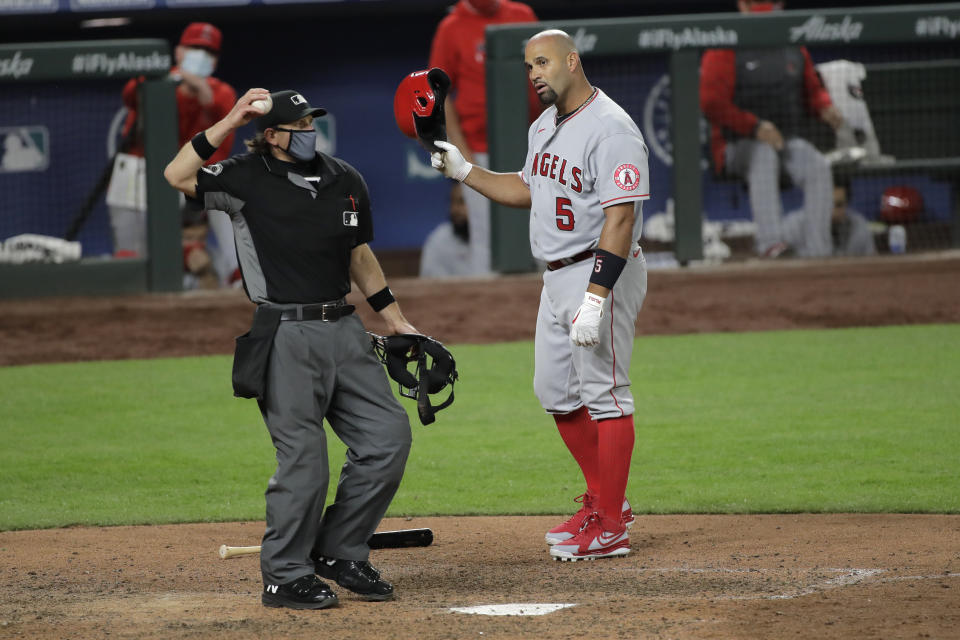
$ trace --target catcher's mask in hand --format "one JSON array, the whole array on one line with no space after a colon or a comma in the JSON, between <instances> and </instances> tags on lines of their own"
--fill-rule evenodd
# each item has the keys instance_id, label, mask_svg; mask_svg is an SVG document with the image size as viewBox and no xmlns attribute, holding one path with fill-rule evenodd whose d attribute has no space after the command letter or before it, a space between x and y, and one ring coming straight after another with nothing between
<instances>
[{"instance_id":1,"label":"catcher's mask in hand","mask_svg":"<svg viewBox=\"0 0 960 640\"><path fill-rule=\"evenodd\" d=\"M421 423L425 425L431 424L435 419L435 412L451 405L454 399L454 383L458 378L454 357L440 342L421 334L401 334L389 336L381 336L370 333L374 349L381 362L385 364L389 376L399 383L399 391L402 396L416 400ZM446 400L435 406L430 403L429 394L438 393L450 384L450 394ZM416 363L414 374L408 368L409 363Z\"/></svg>"}]
</instances>

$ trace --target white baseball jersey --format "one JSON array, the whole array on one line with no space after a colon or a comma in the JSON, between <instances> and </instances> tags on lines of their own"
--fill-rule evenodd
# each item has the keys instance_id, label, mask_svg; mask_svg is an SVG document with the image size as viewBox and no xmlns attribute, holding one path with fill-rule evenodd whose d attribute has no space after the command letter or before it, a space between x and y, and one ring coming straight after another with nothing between
<instances>
[{"instance_id":1,"label":"white baseball jersey","mask_svg":"<svg viewBox=\"0 0 960 640\"><path fill-rule=\"evenodd\" d=\"M567 258L597 247L605 220L604 207L632 201L636 215L633 231L633 241L639 240L642 224L641 203L649 197L648 151L639 129L622 108L597 89L587 102L557 125L555 106L547 109L529 129L527 159L520 175L531 191L530 239L533 256L547 262ZM619 279L604 302L598 345L592 348L574 347L568 335L594 268L593 260L584 260L544 272L535 341L534 390L542 406L550 413L565 414L586 406L594 420L621 417L635 412L629 374L636 320L646 294L646 266L639 247L633 244Z\"/></svg>"},{"instance_id":2,"label":"white baseball jersey","mask_svg":"<svg viewBox=\"0 0 960 640\"><path fill-rule=\"evenodd\" d=\"M530 242L533 256L547 262L572 256L597 246L604 221L603 207L629 202L635 202L634 247L642 228L641 201L649 198L648 150L640 130L624 110L598 88L583 105L557 125L557 106L547 108L531 126L528 133L528 153L521 177L530 188L531 198Z\"/></svg>"}]
</instances>

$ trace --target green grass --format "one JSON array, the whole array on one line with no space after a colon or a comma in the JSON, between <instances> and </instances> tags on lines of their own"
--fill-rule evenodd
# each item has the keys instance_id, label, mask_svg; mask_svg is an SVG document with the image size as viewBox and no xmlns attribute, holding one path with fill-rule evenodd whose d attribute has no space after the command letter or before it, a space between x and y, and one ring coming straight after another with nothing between
<instances>
[{"instance_id":1,"label":"green grass","mask_svg":"<svg viewBox=\"0 0 960 640\"><path fill-rule=\"evenodd\" d=\"M960 512L960 325L647 337L636 341L631 372L635 397L637 435L628 494L637 512ZM0 530L83 524L111 524L262 519L264 485L273 471L273 450L255 402L232 398L229 356L0 368L0 423L5 445L0 452ZM582 487L578 469L532 394L532 343L453 347L461 375L455 405L439 413L434 425L420 426L412 401L403 400L414 428L414 445L404 481L388 515L566 513ZM343 446L331 435L331 469L337 474L343 458Z\"/></svg>"}]
</instances>

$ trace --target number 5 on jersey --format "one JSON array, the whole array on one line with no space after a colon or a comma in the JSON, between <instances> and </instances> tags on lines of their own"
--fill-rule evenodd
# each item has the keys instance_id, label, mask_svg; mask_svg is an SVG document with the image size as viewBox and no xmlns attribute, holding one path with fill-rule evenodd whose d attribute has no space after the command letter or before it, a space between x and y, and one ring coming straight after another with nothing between
<instances>
[{"instance_id":1,"label":"number 5 on jersey","mask_svg":"<svg viewBox=\"0 0 960 640\"><path fill-rule=\"evenodd\" d=\"M572 203L569 198L561 197L556 198L556 221L558 229L564 231L573 231L575 224L574 213L571 208Z\"/></svg>"}]
</instances>

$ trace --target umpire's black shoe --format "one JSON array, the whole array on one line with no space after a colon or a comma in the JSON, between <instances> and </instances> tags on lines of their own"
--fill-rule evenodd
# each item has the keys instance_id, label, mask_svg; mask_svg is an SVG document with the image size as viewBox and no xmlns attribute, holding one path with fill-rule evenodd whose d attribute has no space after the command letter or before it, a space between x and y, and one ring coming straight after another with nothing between
<instances>
[{"instance_id":1,"label":"umpire's black shoe","mask_svg":"<svg viewBox=\"0 0 960 640\"><path fill-rule=\"evenodd\" d=\"M344 560L322 557L316 563L317 572L323 577L335 580L337 584L369 600L380 601L393 599L394 590L392 585L381 578L380 573L367 561L360 561Z\"/></svg>"},{"instance_id":2,"label":"umpire's black shoe","mask_svg":"<svg viewBox=\"0 0 960 640\"><path fill-rule=\"evenodd\" d=\"M321 609L337 605L338 599L328 586L315 575L311 574L297 579L284 585L273 585L265 584L262 596L262 605L269 607L284 607L294 609Z\"/></svg>"}]
</instances>

